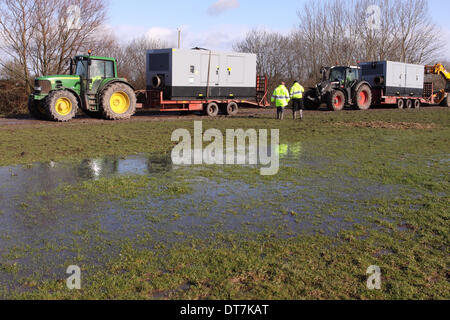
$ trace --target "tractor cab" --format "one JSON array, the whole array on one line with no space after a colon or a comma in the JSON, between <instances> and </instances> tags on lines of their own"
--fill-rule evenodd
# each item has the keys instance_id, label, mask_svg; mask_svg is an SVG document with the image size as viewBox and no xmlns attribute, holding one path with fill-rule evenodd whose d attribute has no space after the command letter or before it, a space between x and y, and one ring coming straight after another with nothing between
<instances>
[{"instance_id":1,"label":"tractor cab","mask_svg":"<svg viewBox=\"0 0 450 320\"><path fill-rule=\"evenodd\" d=\"M70 71L71 75L75 75L80 77L83 89L87 92L94 92L98 89L102 82L106 79L117 78L117 66L115 58L111 58L92 56L82 56L77 56L71 60L71 66Z\"/></svg>"},{"instance_id":2,"label":"tractor cab","mask_svg":"<svg viewBox=\"0 0 450 320\"><path fill-rule=\"evenodd\" d=\"M359 74L360 74L358 67L336 66L337 67L326 68L322 68L322 75L323 81L327 81L332 83L346 86L347 85L359 80L360 78Z\"/></svg>"}]
</instances>

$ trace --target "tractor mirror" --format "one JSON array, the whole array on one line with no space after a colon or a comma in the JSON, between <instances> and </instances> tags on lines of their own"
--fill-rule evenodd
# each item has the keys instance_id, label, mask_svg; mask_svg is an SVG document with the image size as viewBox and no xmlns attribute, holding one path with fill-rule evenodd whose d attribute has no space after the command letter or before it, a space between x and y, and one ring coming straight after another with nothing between
<instances>
[{"instance_id":1,"label":"tractor mirror","mask_svg":"<svg viewBox=\"0 0 450 320\"><path fill-rule=\"evenodd\" d=\"M74 64L74 60L71 58L70 60L69 58L70 70L70 75L73 75L74 74L73 69Z\"/></svg>"}]
</instances>

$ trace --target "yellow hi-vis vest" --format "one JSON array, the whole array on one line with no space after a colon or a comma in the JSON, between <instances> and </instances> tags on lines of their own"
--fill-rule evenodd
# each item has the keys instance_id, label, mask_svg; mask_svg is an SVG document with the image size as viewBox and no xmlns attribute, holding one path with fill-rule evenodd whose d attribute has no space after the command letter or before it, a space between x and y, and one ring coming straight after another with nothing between
<instances>
[{"instance_id":1,"label":"yellow hi-vis vest","mask_svg":"<svg viewBox=\"0 0 450 320\"><path fill-rule=\"evenodd\" d=\"M290 100L289 92L285 86L283 85L279 85L274 91L271 100L272 102L276 101L276 106L279 107L286 107L288 104Z\"/></svg>"},{"instance_id":2,"label":"yellow hi-vis vest","mask_svg":"<svg viewBox=\"0 0 450 320\"><path fill-rule=\"evenodd\" d=\"M290 91L290 97L294 99L300 99L304 96L302 94L304 91L304 89L299 83L295 82Z\"/></svg>"}]
</instances>

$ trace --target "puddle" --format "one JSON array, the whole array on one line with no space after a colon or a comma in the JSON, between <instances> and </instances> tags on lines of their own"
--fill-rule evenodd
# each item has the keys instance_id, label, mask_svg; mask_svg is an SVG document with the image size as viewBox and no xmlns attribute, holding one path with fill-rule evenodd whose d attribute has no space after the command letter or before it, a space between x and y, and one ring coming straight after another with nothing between
<instances>
[{"instance_id":1,"label":"puddle","mask_svg":"<svg viewBox=\"0 0 450 320\"><path fill-rule=\"evenodd\" d=\"M113 156L70 163L51 162L24 166L0 167L0 283L14 283L15 277L40 274L44 277L54 277L65 278L64 267L76 261L91 265L101 264L119 251L123 242L129 242L136 247L146 247L192 238L212 238L223 232L236 231L245 235L254 232L272 232L283 238L306 233L317 233L333 235L363 221L364 217L371 214L374 208L355 202L361 200L369 200L374 197L394 197L401 186L384 185L348 177L299 177L297 183L278 181L276 177L268 182L258 176L252 184L233 179L201 176L202 167L174 166L169 156L155 156L142 154L122 158ZM163 181L174 180L186 170L191 173L188 183L192 192L171 197L150 195L146 193L128 200L115 200L99 198L92 202L80 195L80 201L75 202L65 201L65 195L50 193L58 186L120 176L147 176ZM315 159L304 157L300 144L280 146L280 166L285 167L322 167L332 162L323 158ZM217 165L217 172L222 173L223 167Z\"/></svg>"}]
</instances>

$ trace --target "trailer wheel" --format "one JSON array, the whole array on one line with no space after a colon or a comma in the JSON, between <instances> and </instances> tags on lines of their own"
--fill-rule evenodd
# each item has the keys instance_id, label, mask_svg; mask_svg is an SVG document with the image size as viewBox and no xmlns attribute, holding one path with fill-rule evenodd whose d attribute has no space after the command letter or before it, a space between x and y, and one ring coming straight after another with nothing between
<instances>
[{"instance_id":1,"label":"trailer wheel","mask_svg":"<svg viewBox=\"0 0 450 320\"><path fill-rule=\"evenodd\" d=\"M398 99L397 101L397 105L398 109L403 109L404 107L404 100L402 99Z\"/></svg>"},{"instance_id":2,"label":"trailer wheel","mask_svg":"<svg viewBox=\"0 0 450 320\"><path fill-rule=\"evenodd\" d=\"M217 116L219 111L219 108L217 104L213 102L210 102L206 107L205 111L208 116L213 117Z\"/></svg>"},{"instance_id":3,"label":"trailer wheel","mask_svg":"<svg viewBox=\"0 0 450 320\"><path fill-rule=\"evenodd\" d=\"M421 105L421 103L419 99L416 99L414 102L414 107L415 109L419 109Z\"/></svg>"},{"instance_id":4,"label":"trailer wheel","mask_svg":"<svg viewBox=\"0 0 450 320\"><path fill-rule=\"evenodd\" d=\"M411 109L413 105L413 101L409 99L406 101L406 107L407 109Z\"/></svg>"},{"instance_id":5,"label":"trailer wheel","mask_svg":"<svg viewBox=\"0 0 450 320\"><path fill-rule=\"evenodd\" d=\"M108 120L117 120L128 119L135 113L136 109L136 97L135 93L132 88L128 85L124 83L113 83L105 88L101 95L101 112L104 118Z\"/></svg>"},{"instance_id":6,"label":"trailer wheel","mask_svg":"<svg viewBox=\"0 0 450 320\"><path fill-rule=\"evenodd\" d=\"M52 91L46 98L45 101L45 109L48 116L50 120L61 122L65 122L71 120L76 115L78 108L78 102L75 96L70 91L64 90Z\"/></svg>"},{"instance_id":7,"label":"trailer wheel","mask_svg":"<svg viewBox=\"0 0 450 320\"><path fill-rule=\"evenodd\" d=\"M450 93L448 93L446 99L445 98L446 102L446 106L449 107L450 107Z\"/></svg>"},{"instance_id":8,"label":"trailer wheel","mask_svg":"<svg viewBox=\"0 0 450 320\"><path fill-rule=\"evenodd\" d=\"M238 112L238 104L234 102L230 102L226 107L226 114L229 116L233 116L237 114Z\"/></svg>"},{"instance_id":9,"label":"trailer wheel","mask_svg":"<svg viewBox=\"0 0 450 320\"><path fill-rule=\"evenodd\" d=\"M328 108L333 111L339 111L343 110L345 103L345 97L344 93L338 90L334 90L336 91L331 92L328 97Z\"/></svg>"},{"instance_id":10,"label":"trailer wheel","mask_svg":"<svg viewBox=\"0 0 450 320\"><path fill-rule=\"evenodd\" d=\"M365 110L369 109L372 103L372 94L371 90L369 86L365 84L363 84L356 90L355 95L356 107L360 110Z\"/></svg>"}]
</instances>

